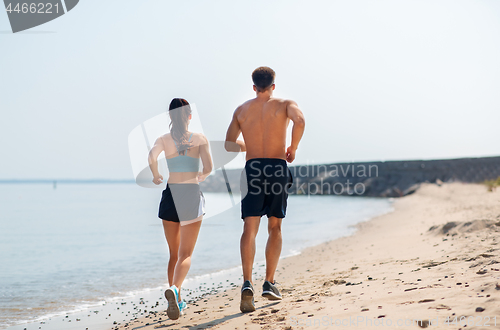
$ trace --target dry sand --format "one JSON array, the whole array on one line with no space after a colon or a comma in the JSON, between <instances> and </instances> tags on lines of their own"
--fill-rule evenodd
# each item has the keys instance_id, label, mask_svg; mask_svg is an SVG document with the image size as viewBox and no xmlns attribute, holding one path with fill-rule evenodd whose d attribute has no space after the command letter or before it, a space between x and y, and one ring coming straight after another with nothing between
<instances>
[{"instance_id":1,"label":"dry sand","mask_svg":"<svg viewBox=\"0 0 500 330\"><path fill-rule=\"evenodd\" d=\"M386 329L418 329L424 327L435 329L500 329L500 258L498 245L500 230L500 191L488 193L484 186L454 183L441 186L425 184L415 194L395 200L395 212L359 224L357 233L305 250L302 254L281 260L277 277L284 298L279 304L260 297L262 281L255 282L257 311L245 315L239 312L239 289L231 290L190 305L185 315L175 322L168 319L165 313L158 313L115 327L121 329L324 329L333 328Z\"/></svg>"}]
</instances>

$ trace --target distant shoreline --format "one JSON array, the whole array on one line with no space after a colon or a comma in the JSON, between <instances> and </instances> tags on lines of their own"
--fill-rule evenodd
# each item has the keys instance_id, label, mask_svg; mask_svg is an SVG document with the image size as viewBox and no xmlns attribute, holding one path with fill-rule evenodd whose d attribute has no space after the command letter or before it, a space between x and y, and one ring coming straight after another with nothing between
<instances>
[{"instance_id":1,"label":"distant shoreline","mask_svg":"<svg viewBox=\"0 0 500 330\"><path fill-rule=\"evenodd\" d=\"M117 180L107 179L0 179L0 184L54 184L54 182L58 184L104 184L136 184L135 180L127 179L129 180L121 180L115 179Z\"/></svg>"},{"instance_id":2,"label":"distant shoreline","mask_svg":"<svg viewBox=\"0 0 500 330\"><path fill-rule=\"evenodd\" d=\"M414 193L422 183L435 183L439 185L446 182L480 183L500 177L500 156L490 156L488 157L478 157L426 160L401 160L342 163L299 165L288 164L295 182L290 193L299 195L303 194L324 195L364 196L377 197L401 197ZM133 184L140 183L133 179L37 179L0 179L0 184ZM200 184L203 191L208 192L227 192L227 183L222 174L221 169L217 170ZM242 169L227 169L226 172L233 191L240 191L239 183ZM362 193L354 193L358 184L362 189ZM342 188L341 193L334 189L338 186ZM325 185L329 187L328 191L322 192ZM146 184L152 184L148 180Z\"/></svg>"},{"instance_id":3,"label":"distant shoreline","mask_svg":"<svg viewBox=\"0 0 500 330\"><path fill-rule=\"evenodd\" d=\"M500 178L500 156L495 156L488 157L424 160L415 160L383 161L301 165L289 165L294 181L289 193L299 195L332 195L355 196L384 197L400 197L412 194L419 189L420 185L426 183L435 183L439 185L446 183L460 182L467 183L479 183ZM221 192L227 190L225 179L221 171L218 171L201 184L202 190L206 192ZM239 190L241 170L226 170L226 175L234 192Z\"/></svg>"}]
</instances>

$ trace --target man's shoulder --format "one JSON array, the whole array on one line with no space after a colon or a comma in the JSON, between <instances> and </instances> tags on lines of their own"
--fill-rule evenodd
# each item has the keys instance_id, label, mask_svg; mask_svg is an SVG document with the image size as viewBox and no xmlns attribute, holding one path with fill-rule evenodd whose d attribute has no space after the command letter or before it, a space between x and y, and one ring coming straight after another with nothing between
<instances>
[{"instance_id":1,"label":"man's shoulder","mask_svg":"<svg viewBox=\"0 0 500 330\"><path fill-rule=\"evenodd\" d=\"M284 99L283 102L286 103L287 107L289 105L297 105L297 102L293 100L289 99Z\"/></svg>"},{"instance_id":2,"label":"man's shoulder","mask_svg":"<svg viewBox=\"0 0 500 330\"><path fill-rule=\"evenodd\" d=\"M289 99L276 98L272 98L271 100L277 103L279 103L283 105L287 106L291 104L298 104L294 101Z\"/></svg>"},{"instance_id":3,"label":"man's shoulder","mask_svg":"<svg viewBox=\"0 0 500 330\"><path fill-rule=\"evenodd\" d=\"M255 99L250 99L239 105L236 109L234 113L235 116L237 117L243 112L247 109L250 108Z\"/></svg>"},{"instance_id":4,"label":"man's shoulder","mask_svg":"<svg viewBox=\"0 0 500 330\"><path fill-rule=\"evenodd\" d=\"M249 107L254 103L255 103L256 99L254 98L252 99L250 99L244 102L240 105L238 106L236 110L242 110Z\"/></svg>"}]
</instances>

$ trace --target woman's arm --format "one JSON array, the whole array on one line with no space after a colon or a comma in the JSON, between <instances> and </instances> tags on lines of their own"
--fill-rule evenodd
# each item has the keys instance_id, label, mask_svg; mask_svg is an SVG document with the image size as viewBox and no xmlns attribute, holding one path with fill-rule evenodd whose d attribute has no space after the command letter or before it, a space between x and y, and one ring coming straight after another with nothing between
<instances>
[{"instance_id":1,"label":"woman's arm","mask_svg":"<svg viewBox=\"0 0 500 330\"><path fill-rule=\"evenodd\" d=\"M213 169L213 165L209 150L209 144L207 138L203 135L201 135L202 139L202 145L201 143L199 147L200 153L200 157L202 161L203 166L203 170L202 171L198 177L198 182L204 181L207 176L211 173Z\"/></svg>"},{"instance_id":2,"label":"woman's arm","mask_svg":"<svg viewBox=\"0 0 500 330\"><path fill-rule=\"evenodd\" d=\"M158 168L158 164L157 159L159 155L164 149L162 138L161 137L156 140L154 145L152 149L150 151L148 157L149 166L154 177L153 182L157 185L161 184L163 182L163 178L161 174L159 173Z\"/></svg>"}]
</instances>

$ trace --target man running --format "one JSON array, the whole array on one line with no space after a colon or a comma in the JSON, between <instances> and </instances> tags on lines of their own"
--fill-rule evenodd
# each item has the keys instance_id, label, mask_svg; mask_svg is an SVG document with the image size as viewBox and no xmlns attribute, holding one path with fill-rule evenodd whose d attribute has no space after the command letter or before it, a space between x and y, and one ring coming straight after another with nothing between
<instances>
[{"instance_id":1,"label":"man running","mask_svg":"<svg viewBox=\"0 0 500 330\"><path fill-rule=\"evenodd\" d=\"M286 164L294 161L296 152L305 128L305 119L296 102L273 97L275 73L270 67L258 67L252 74L253 88L256 93L256 97L240 105L235 111L226 136L226 150L231 151L246 151L246 163L242 186L242 193L243 199L241 204L242 216L244 227L240 245L244 282L242 287L240 309L243 313L255 311L252 274L255 252L255 240L259 227L261 217L266 214L268 218L268 239L266 247L266 275L262 295L271 300L282 300L281 294L275 285L274 275L278 264L282 246L281 223L286 214L287 199L288 195L287 189L293 180ZM291 145L286 149L286 133L290 119L293 123ZM237 140L241 132L244 140Z\"/></svg>"}]
</instances>

